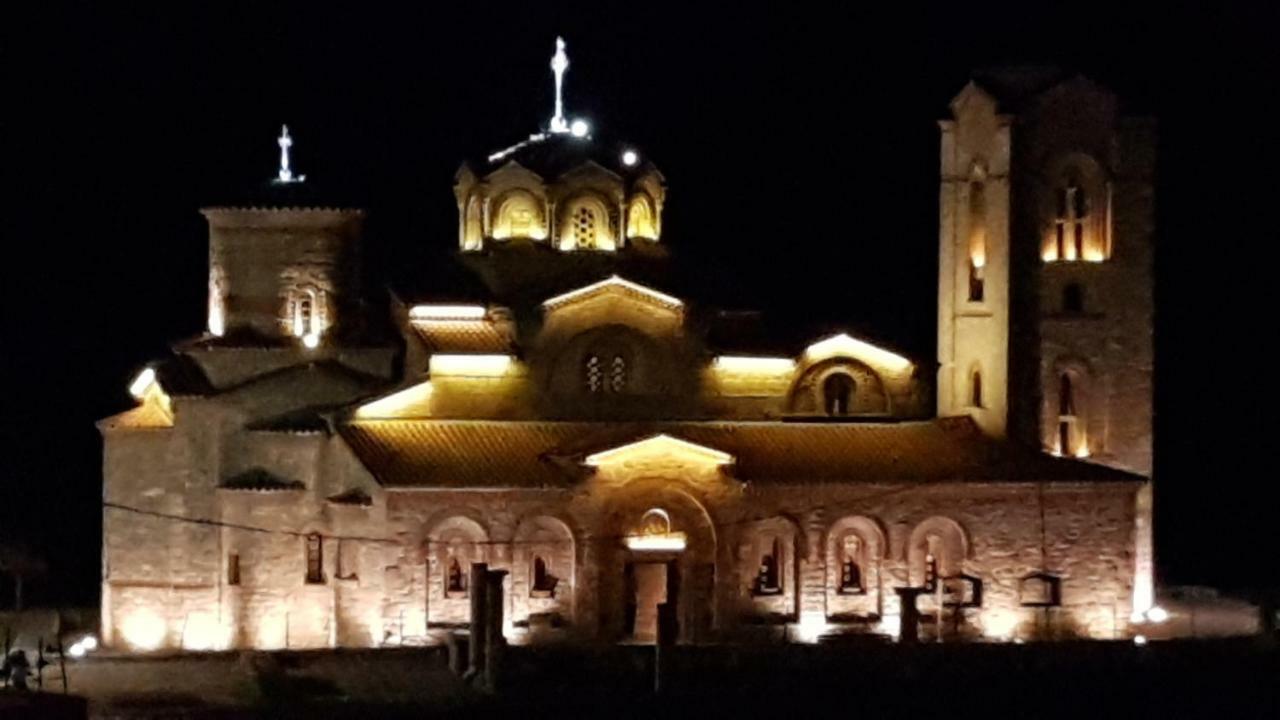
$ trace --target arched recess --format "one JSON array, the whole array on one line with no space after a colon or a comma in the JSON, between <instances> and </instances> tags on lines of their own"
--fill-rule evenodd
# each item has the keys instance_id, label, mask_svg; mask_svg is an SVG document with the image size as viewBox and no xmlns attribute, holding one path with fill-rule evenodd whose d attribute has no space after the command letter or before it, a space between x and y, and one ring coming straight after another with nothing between
<instances>
[{"instance_id":1,"label":"arched recess","mask_svg":"<svg viewBox=\"0 0 1280 720\"><path fill-rule=\"evenodd\" d=\"M566 251L585 250L612 251L616 249L616 237L608 202L603 197L591 192L581 192L560 203L558 207L559 219L559 248Z\"/></svg>"},{"instance_id":2,"label":"arched recess","mask_svg":"<svg viewBox=\"0 0 1280 720\"><path fill-rule=\"evenodd\" d=\"M681 479L668 477L644 477L608 490L594 532L598 539L599 561L590 571L597 573L598 593L583 595L576 611L578 618L596 616L601 637L619 639L627 638L636 624L638 605L635 571L638 565L660 563L668 567L668 600L675 600L678 609L681 641L701 641L709 638L717 616L716 569L721 550L716 524L706 507ZM642 535L656 508L669 522L670 531L683 537L685 546L679 550L634 550L628 547L627 538Z\"/></svg>"},{"instance_id":3,"label":"arched recess","mask_svg":"<svg viewBox=\"0 0 1280 720\"><path fill-rule=\"evenodd\" d=\"M1091 396L1094 389L1093 377L1088 363L1081 358L1070 356L1056 359L1052 365L1052 373L1046 378L1043 392L1046 435L1045 444L1050 451L1066 456L1087 457L1091 452L1091 445L1096 445L1096 438L1091 438L1090 427L1095 414Z\"/></svg>"},{"instance_id":4,"label":"arched recess","mask_svg":"<svg viewBox=\"0 0 1280 720\"><path fill-rule=\"evenodd\" d=\"M517 525L513 540L514 545L510 587L513 599L513 620L518 623L529 620L530 615L545 615L554 623L572 623L576 583L577 543L574 532L565 520L551 515L538 514L524 517Z\"/></svg>"},{"instance_id":5,"label":"arched recess","mask_svg":"<svg viewBox=\"0 0 1280 720\"><path fill-rule=\"evenodd\" d=\"M805 537L795 518L779 515L746 524L738 540L738 567L739 585L750 601L750 613L768 618L792 620L798 617L801 585L800 560L808 555Z\"/></svg>"},{"instance_id":6,"label":"arched recess","mask_svg":"<svg viewBox=\"0 0 1280 720\"><path fill-rule=\"evenodd\" d=\"M473 193L468 199L464 208L461 233L461 248L466 251L476 251L482 249L483 243L483 215L482 202L478 194Z\"/></svg>"},{"instance_id":7,"label":"arched recess","mask_svg":"<svg viewBox=\"0 0 1280 720\"><path fill-rule=\"evenodd\" d=\"M530 239L541 240L546 238L547 232L544 209L545 203L532 192L522 189L513 189L502 194L494 204L492 236L496 239Z\"/></svg>"},{"instance_id":8,"label":"arched recess","mask_svg":"<svg viewBox=\"0 0 1280 720\"><path fill-rule=\"evenodd\" d=\"M866 516L852 515L843 517L834 522L827 533L825 551L826 583L828 614L832 616L851 615L864 616L879 615L882 607L881 590L882 561L887 558L888 546L883 529L877 521Z\"/></svg>"},{"instance_id":9,"label":"arched recess","mask_svg":"<svg viewBox=\"0 0 1280 720\"><path fill-rule=\"evenodd\" d=\"M836 357L817 363L806 369L793 383L788 400L789 411L794 414L843 416L856 415L877 415L890 414L892 410L888 394L880 376L867 365L851 358ZM831 397L832 390L843 393L848 388L847 403ZM847 378L847 382L838 384L831 379L842 377Z\"/></svg>"},{"instance_id":10,"label":"arched recess","mask_svg":"<svg viewBox=\"0 0 1280 720\"><path fill-rule=\"evenodd\" d=\"M970 542L967 534L959 522L943 516L934 516L921 521L911 532L907 549L907 556L910 585L916 587L929 587L932 581L960 574L963 570L963 564L970 554Z\"/></svg>"},{"instance_id":11,"label":"arched recess","mask_svg":"<svg viewBox=\"0 0 1280 720\"><path fill-rule=\"evenodd\" d=\"M468 623L470 618L470 571L472 563L488 561L490 544L488 531L479 519L479 512L465 510L455 510L442 512L440 519L431 524L426 535L427 574L426 599L428 626L454 626Z\"/></svg>"},{"instance_id":12,"label":"arched recess","mask_svg":"<svg viewBox=\"0 0 1280 720\"><path fill-rule=\"evenodd\" d=\"M1043 172L1041 213L1045 230L1041 256L1046 262L1065 261L1104 261L1112 255L1111 208L1111 183L1108 171L1091 155L1079 151L1056 156L1047 163Z\"/></svg>"},{"instance_id":13,"label":"arched recess","mask_svg":"<svg viewBox=\"0 0 1280 720\"><path fill-rule=\"evenodd\" d=\"M656 240L659 234L656 212L653 202L646 193L641 192L633 195L628 202L626 230L626 237Z\"/></svg>"}]
</instances>

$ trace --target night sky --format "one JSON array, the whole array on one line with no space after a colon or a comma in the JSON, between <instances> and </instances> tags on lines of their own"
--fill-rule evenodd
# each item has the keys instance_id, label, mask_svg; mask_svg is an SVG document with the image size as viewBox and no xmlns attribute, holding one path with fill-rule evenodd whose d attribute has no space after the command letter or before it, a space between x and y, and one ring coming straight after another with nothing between
<instances>
[{"instance_id":1,"label":"night sky","mask_svg":"<svg viewBox=\"0 0 1280 720\"><path fill-rule=\"evenodd\" d=\"M906 6L897 16L805 9L759 12L743 4L716 3L704 13L686 6L583 4L567 12L531 2L476 4L472 14L447 14L430 2L412 11L337 11L218 3L218 10L110 11L96 5L4 20L4 252L0 268L0 364L5 390L0 425L0 540L23 540L48 557L52 577L34 592L46 602L95 603L99 569L101 442L93 421L131 407L126 384L143 364L204 327L208 235L198 209L272 176L279 125L291 125L296 170L368 206L367 285L447 289L457 234L451 179L462 157L503 147L534 132L551 114L549 61L556 33L569 42L568 108L611 138L628 140L662 169L670 183L664 238L703 298L725 307L758 307L776 316L840 322L929 362L935 357L938 137L936 123L973 68L1004 64L1053 64L1079 70L1119 92L1128 111L1157 115L1161 130L1157 243L1157 552L1162 581L1242 588L1280 585L1270 487L1276 473L1260 463L1273 443L1268 341L1274 338L1273 293L1262 273L1274 268L1276 133L1276 9L1141 12L1083 3L957 4L958 12Z\"/></svg>"}]
</instances>

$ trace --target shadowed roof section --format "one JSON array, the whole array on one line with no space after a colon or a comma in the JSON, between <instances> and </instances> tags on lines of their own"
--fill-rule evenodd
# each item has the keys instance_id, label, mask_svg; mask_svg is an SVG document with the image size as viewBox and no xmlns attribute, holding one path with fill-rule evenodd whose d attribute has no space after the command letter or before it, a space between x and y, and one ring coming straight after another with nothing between
<instances>
[{"instance_id":1,"label":"shadowed roof section","mask_svg":"<svg viewBox=\"0 0 1280 720\"><path fill-rule=\"evenodd\" d=\"M986 439L968 417L904 423L689 422L653 423L524 422L444 420L377 420L352 422L340 431L362 462L385 487L430 488L569 487L587 472L580 465L587 455L662 434L725 452L735 458L731 474L742 481L785 484L905 482L1143 482L1138 476L1082 462L1051 458Z\"/></svg>"}]
</instances>

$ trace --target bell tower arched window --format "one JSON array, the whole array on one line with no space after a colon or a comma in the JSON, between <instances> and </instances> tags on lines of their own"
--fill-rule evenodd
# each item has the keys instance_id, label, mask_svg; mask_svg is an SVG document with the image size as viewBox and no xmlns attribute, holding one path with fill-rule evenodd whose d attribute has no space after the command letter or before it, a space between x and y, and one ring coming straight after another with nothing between
<instances>
[{"instance_id":1,"label":"bell tower arched window","mask_svg":"<svg viewBox=\"0 0 1280 720\"><path fill-rule=\"evenodd\" d=\"M1057 449L1061 455L1080 455L1082 448L1079 439L1079 420L1077 409L1076 387L1071 374L1063 372L1059 377L1058 386L1058 399Z\"/></svg>"},{"instance_id":2,"label":"bell tower arched window","mask_svg":"<svg viewBox=\"0 0 1280 720\"><path fill-rule=\"evenodd\" d=\"M850 413L851 405L854 395L856 384L852 377L844 373L834 373L826 378L823 382L823 393L824 412L829 416L844 416Z\"/></svg>"},{"instance_id":3,"label":"bell tower arched window","mask_svg":"<svg viewBox=\"0 0 1280 720\"><path fill-rule=\"evenodd\" d=\"M984 269L986 262L987 231L985 190L983 181L974 181L969 184L969 265L968 301L973 302L983 302L985 293Z\"/></svg>"},{"instance_id":4,"label":"bell tower arched window","mask_svg":"<svg viewBox=\"0 0 1280 720\"><path fill-rule=\"evenodd\" d=\"M1063 288L1062 303L1062 312L1068 314L1079 314L1084 312L1084 291L1082 286L1078 283L1070 283Z\"/></svg>"},{"instance_id":5,"label":"bell tower arched window","mask_svg":"<svg viewBox=\"0 0 1280 720\"><path fill-rule=\"evenodd\" d=\"M983 392L981 371L975 369L971 376L971 389L970 404L974 407L983 408Z\"/></svg>"}]
</instances>

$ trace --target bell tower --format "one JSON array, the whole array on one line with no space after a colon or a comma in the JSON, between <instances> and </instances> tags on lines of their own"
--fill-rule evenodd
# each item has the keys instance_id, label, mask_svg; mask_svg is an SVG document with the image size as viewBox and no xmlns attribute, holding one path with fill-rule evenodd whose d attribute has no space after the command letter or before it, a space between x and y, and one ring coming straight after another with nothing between
<instances>
[{"instance_id":1,"label":"bell tower","mask_svg":"<svg viewBox=\"0 0 1280 720\"><path fill-rule=\"evenodd\" d=\"M979 74L951 101L952 118L941 122L940 251L938 322L939 372L937 402L939 415L969 414L989 435L1011 438L1046 451L1148 475L1152 471L1155 133L1151 119L1121 116L1116 95L1085 78L1046 69L1014 69Z\"/></svg>"}]
</instances>

